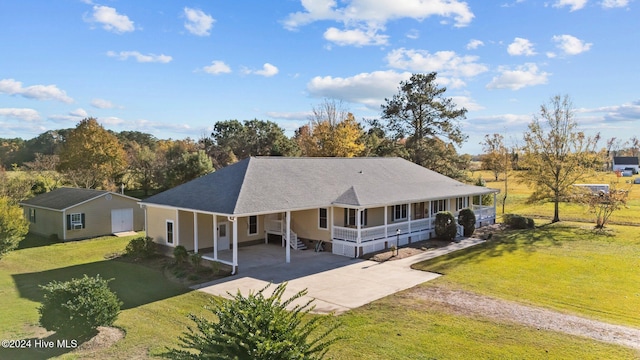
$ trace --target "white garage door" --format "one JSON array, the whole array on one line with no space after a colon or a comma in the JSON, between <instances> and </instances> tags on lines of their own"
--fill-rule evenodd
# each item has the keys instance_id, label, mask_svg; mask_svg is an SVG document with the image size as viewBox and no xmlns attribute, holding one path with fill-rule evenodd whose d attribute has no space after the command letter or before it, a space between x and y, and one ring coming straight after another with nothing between
<instances>
[{"instance_id":1,"label":"white garage door","mask_svg":"<svg viewBox=\"0 0 640 360\"><path fill-rule=\"evenodd\" d=\"M133 211L132 207L127 209L112 209L111 214L112 232L114 233L130 231L133 231Z\"/></svg>"}]
</instances>

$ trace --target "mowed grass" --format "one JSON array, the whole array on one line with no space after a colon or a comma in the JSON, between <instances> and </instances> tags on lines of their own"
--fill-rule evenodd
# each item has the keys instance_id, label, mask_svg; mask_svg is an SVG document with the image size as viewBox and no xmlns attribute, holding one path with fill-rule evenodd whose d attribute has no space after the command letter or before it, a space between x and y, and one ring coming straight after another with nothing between
<instances>
[{"instance_id":1,"label":"mowed grass","mask_svg":"<svg viewBox=\"0 0 640 360\"><path fill-rule=\"evenodd\" d=\"M485 244L414 265L416 269L441 273L445 275L434 282L496 297L581 315L611 323L640 327L640 228L629 226L611 226L606 234L595 234L588 224L561 223L547 225L531 230L515 230L496 235Z\"/></svg>"},{"instance_id":2,"label":"mowed grass","mask_svg":"<svg viewBox=\"0 0 640 360\"><path fill-rule=\"evenodd\" d=\"M507 198L505 204L505 213L513 213L531 217L551 219L553 215L554 207L552 202L546 201L531 203L526 202L533 190L518 180L519 171L510 171L507 184ZM610 219L612 223L616 223L632 225L640 225L640 185L627 183L634 180L630 177L617 177L613 172L599 172L578 182L585 184L614 184L620 189L630 189L627 207L616 211ZM590 214L586 206L572 203L560 203L560 220L567 221L596 222L594 216ZM497 214L502 215L502 199L505 193L504 175L499 175L499 181L495 181L493 174L488 171L476 171L468 175L475 179L482 177L486 182L486 186L502 191L497 195Z\"/></svg>"},{"instance_id":3,"label":"mowed grass","mask_svg":"<svg viewBox=\"0 0 640 360\"><path fill-rule=\"evenodd\" d=\"M158 270L123 261L104 259L114 253L123 251L126 245L133 237L118 238L108 237L65 243L53 243L38 237L30 236L21 243L21 248L0 259L0 297L4 303L0 310L0 339L25 339L43 337L45 331L38 327L38 314L42 293L39 287L53 280L63 281L86 274L92 276L98 274L107 279L112 279L110 286L123 302L123 309L115 325L125 331L126 336L113 347L91 355L80 352L35 352L24 350L8 352L0 348L0 358L47 358L51 355L59 355L63 358L97 358L101 359L124 358L145 358L149 354L159 354L165 351L166 347L172 345L190 322L187 318L189 312L201 313L203 308L208 302L207 296L198 292L193 292L181 285L170 281Z\"/></svg>"},{"instance_id":4,"label":"mowed grass","mask_svg":"<svg viewBox=\"0 0 640 360\"><path fill-rule=\"evenodd\" d=\"M38 286L54 279L61 280L99 273L106 278L114 278L110 285L124 302L123 310L115 325L125 331L126 336L111 347L94 351L59 351L55 352L7 351L0 350L0 358L25 359L55 357L65 359L88 358L97 359L151 358L161 355L169 347L176 347L178 338L192 322L186 318L188 313L211 316L203 307L209 304L209 296L201 292L191 291L165 278L161 271L122 261L105 259L109 255L123 250L130 238L105 237L97 239L59 244L50 244L44 239L29 238L22 247L0 260L0 292L3 302L0 312L0 337L4 339L20 339L44 337L38 325L37 307L42 296ZM570 358L593 359L627 359L637 357L637 353L625 348L558 333L537 330L512 324L492 322L486 319L455 315L425 300L408 297L406 292L390 296L340 316L343 325L336 334L345 337L331 348L328 358L343 359L467 359L471 358L518 359L563 359ZM463 256L462 268L474 263ZM493 271L488 263L482 271ZM555 248L557 244L550 242L547 246Z\"/></svg>"}]
</instances>

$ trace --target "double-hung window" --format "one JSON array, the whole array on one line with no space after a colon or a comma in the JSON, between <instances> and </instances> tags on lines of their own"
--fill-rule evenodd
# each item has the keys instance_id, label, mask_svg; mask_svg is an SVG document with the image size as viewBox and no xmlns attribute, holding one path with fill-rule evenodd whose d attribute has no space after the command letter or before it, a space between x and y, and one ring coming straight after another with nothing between
<instances>
[{"instance_id":1,"label":"double-hung window","mask_svg":"<svg viewBox=\"0 0 640 360\"><path fill-rule=\"evenodd\" d=\"M169 220L167 220L166 225L166 242L169 244L173 244L174 242L174 222Z\"/></svg>"},{"instance_id":2,"label":"double-hung window","mask_svg":"<svg viewBox=\"0 0 640 360\"><path fill-rule=\"evenodd\" d=\"M318 211L318 227L321 229L328 229L328 209L326 208L319 208Z\"/></svg>"},{"instance_id":3,"label":"double-hung window","mask_svg":"<svg viewBox=\"0 0 640 360\"><path fill-rule=\"evenodd\" d=\"M345 219L345 226L357 226L356 221L356 216L357 210L355 209L344 209ZM365 209L360 212L360 225L362 226L366 226L367 224L367 209Z\"/></svg>"},{"instance_id":4,"label":"double-hung window","mask_svg":"<svg viewBox=\"0 0 640 360\"><path fill-rule=\"evenodd\" d=\"M67 230L75 230L84 229L85 227L85 214L83 213L72 213L66 215L67 226Z\"/></svg>"},{"instance_id":5,"label":"double-hung window","mask_svg":"<svg viewBox=\"0 0 640 360\"><path fill-rule=\"evenodd\" d=\"M248 223L248 234L250 235L254 235L258 233L258 225L257 216L249 216Z\"/></svg>"},{"instance_id":6,"label":"double-hung window","mask_svg":"<svg viewBox=\"0 0 640 360\"><path fill-rule=\"evenodd\" d=\"M435 216L438 212L445 211L447 210L446 201L448 200L435 200L431 202L431 212L432 216Z\"/></svg>"},{"instance_id":7,"label":"double-hung window","mask_svg":"<svg viewBox=\"0 0 640 360\"><path fill-rule=\"evenodd\" d=\"M456 211L458 211L467 207L468 207L468 197L459 197L457 198L456 199Z\"/></svg>"},{"instance_id":8,"label":"double-hung window","mask_svg":"<svg viewBox=\"0 0 640 360\"><path fill-rule=\"evenodd\" d=\"M407 204L402 204L400 205L395 205L393 208L393 221L404 220L406 220L408 216L406 215L408 214L407 209Z\"/></svg>"},{"instance_id":9,"label":"double-hung window","mask_svg":"<svg viewBox=\"0 0 640 360\"><path fill-rule=\"evenodd\" d=\"M29 208L29 221L32 223L36 223L36 209L32 208Z\"/></svg>"}]
</instances>

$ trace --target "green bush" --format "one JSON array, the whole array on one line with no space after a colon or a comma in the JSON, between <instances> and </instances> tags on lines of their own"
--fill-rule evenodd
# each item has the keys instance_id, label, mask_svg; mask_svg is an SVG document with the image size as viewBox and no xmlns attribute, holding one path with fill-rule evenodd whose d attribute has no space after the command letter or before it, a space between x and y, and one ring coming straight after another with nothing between
<instances>
[{"instance_id":1,"label":"green bush","mask_svg":"<svg viewBox=\"0 0 640 360\"><path fill-rule=\"evenodd\" d=\"M287 283L281 283L270 297L265 297L264 292L270 285L257 292L244 297L239 291L231 301L216 297L211 299L213 307L207 309L213 313L217 321L212 321L190 314L189 318L195 322L197 328L188 327L186 332L179 338L180 346L185 350L171 349L163 356L175 359L202 359L206 358L219 359L322 359L331 345L340 338L330 338L330 334L340 325L333 316L307 316L314 307L311 300L302 305L295 305L291 311L287 310L295 301L306 294L306 290L300 291L286 301L282 299Z\"/></svg>"},{"instance_id":2,"label":"green bush","mask_svg":"<svg viewBox=\"0 0 640 360\"><path fill-rule=\"evenodd\" d=\"M53 281L46 285L41 287L44 292L44 300L38 310L40 315L39 323L47 330L60 332L66 334L81 335L88 334L93 331L99 326L111 326L117 318L122 304L114 292L109 289L108 284L109 280L101 279L99 275L95 277L89 277L85 274L83 278L63 282Z\"/></svg>"},{"instance_id":3,"label":"green bush","mask_svg":"<svg viewBox=\"0 0 640 360\"><path fill-rule=\"evenodd\" d=\"M531 218L527 218L523 216L514 214L504 214L503 217L503 222L510 227L516 229L521 229L534 228L535 224L534 220Z\"/></svg>"},{"instance_id":4,"label":"green bush","mask_svg":"<svg viewBox=\"0 0 640 360\"><path fill-rule=\"evenodd\" d=\"M194 253L190 255L190 259L191 263L198 272L201 269L202 265L202 255L199 253Z\"/></svg>"},{"instance_id":5,"label":"green bush","mask_svg":"<svg viewBox=\"0 0 640 360\"><path fill-rule=\"evenodd\" d=\"M24 238L28 232L29 228L29 222L25 219L23 211L20 206L16 204L10 199L8 197L0 196L0 257L13 250L18 247L18 245Z\"/></svg>"},{"instance_id":6,"label":"green bush","mask_svg":"<svg viewBox=\"0 0 640 360\"><path fill-rule=\"evenodd\" d=\"M454 217L452 213L447 211L443 211L436 214L435 223L435 232L437 237L443 240L452 241L456 236L457 232L457 228Z\"/></svg>"},{"instance_id":7,"label":"green bush","mask_svg":"<svg viewBox=\"0 0 640 360\"><path fill-rule=\"evenodd\" d=\"M182 264L186 263L189 258L189 254L185 247L181 245L179 245L175 247L173 252L174 258L177 264Z\"/></svg>"},{"instance_id":8,"label":"green bush","mask_svg":"<svg viewBox=\"0 0 640 360\"><path fill-rule=\"evenodd\" d=\"M458 217L458 224L464 227L464 236L467 237L472 236L475 230L476 218L474 212L470 208L466 208L459 211Z\"/></svg>"},{"instance_id":9,"label":"green bush","mask_svg":"<svg viewBox=\"0 0 640 360\"><path fill-rule=\"evenodd\" d=\"M151 257L155 255L157 250L157 246L151 237L139 237L131 240L125 248L126 254L135 258L147 258Z\"/></svg>"}]
</instances>

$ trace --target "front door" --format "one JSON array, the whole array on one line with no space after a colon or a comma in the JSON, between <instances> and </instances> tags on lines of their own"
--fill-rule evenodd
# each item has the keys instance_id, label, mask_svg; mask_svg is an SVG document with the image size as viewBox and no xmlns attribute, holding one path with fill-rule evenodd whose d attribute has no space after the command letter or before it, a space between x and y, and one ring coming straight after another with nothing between
<instances>
[{"instance_id":1,"label":"front door","mask_svg":"<svg viewBox=\"0 0 640 360\"><path fill-rule=\"evenodd\" d=\"M230 248L229 237L229 222L221 222L219 223L218 224L217 234L218 242L218 250L227 250Z\"/></svg>"}]
</instances>

